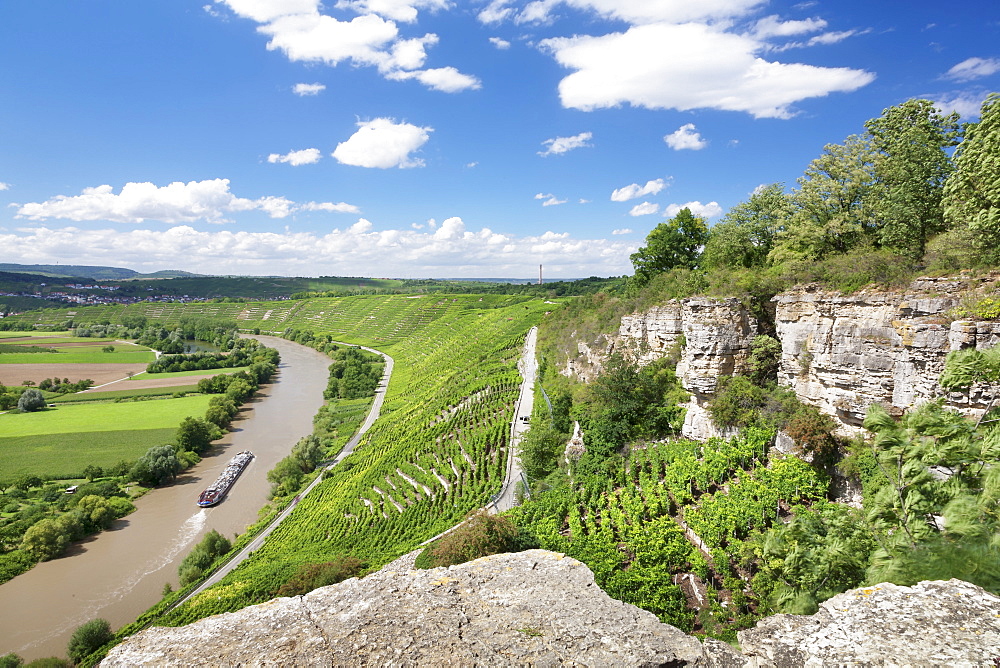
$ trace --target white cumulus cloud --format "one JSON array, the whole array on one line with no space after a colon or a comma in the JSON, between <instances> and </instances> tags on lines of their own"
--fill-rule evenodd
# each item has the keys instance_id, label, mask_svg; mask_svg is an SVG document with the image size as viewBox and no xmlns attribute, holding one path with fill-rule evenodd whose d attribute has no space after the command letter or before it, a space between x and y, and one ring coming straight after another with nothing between
<instances>
[{"instance_id":1,"label":"white cumulus cloud","mask_svg":"<svg viewBox=\"0 0 1000 668\"><path fill-rule=\"evenodd\" d=\"M269 154L267 159L269 163L286 163L295 166L317 163L321 158L321 153L319 149L315 148L309 148L290 152L286 154Z\"/></svg>"},{"instance_id":2,"label":"white cumulus cloud","mask_svg":"<svg viewBox=\"0 0 1000 668\"><path fill-rule=\"evenodd\" d=\"M762 4L765 0L701 0L697 2L686 2L678 0L531 0L520 10L510 7L509 0L495 0L478 15L481 22L496 23L509 19L519 23L547 23L555 19L554 12L560 4L579 10L596 14L602 18L634 24L642 24L664 22L686 22L729 18L745 14Z\"/></svg>"},{"instance_id":3,"label":"white cumulus cloud","mask_svg":"<svg viewBox=\"0 0 1000 668\"><path fill-rule=\"evenodd\" d=\"M719 215L723 213L723 209L714 201L703 204L699 201L692 201L682 204L673 203L664 208L664 214L668 217L675 217L682 209L687 208L695 215L705 218L711 218Z\"/></svg>"},{"instance_id":4,"label":"white cumulus cloud","mask_svg":"<svg viewBox=\"0 0 1000 668\"><path fill-rule=\"evenodd\" d=\"M38 221L61 219L76 221L107 221L123 223L142 223L149 220L174 224L201 221L212 223L227 222L227 214L258 209L273 218L284 218L298 210L358 211L350 205L311 202L301 206L281 196L267 196L256 199L238 198L229 189L230 180L222 178L202 181L176 182L160 187L148 182L128 182L117 195L110 184L87 188L75 196L56 196L44 202L20 204L15 217Z\"/></svg>"},{"instance_id":5,"label":"white cumulus cloud","mask_svg":"<svg viewBox=\"0 0 1000 668\"><path fill-rule=\"evenodd\" d=\"M828 24L825 20L815 18L785 21L776 15L771 15L756 21L753 32L754 36L760 39L766 39L772 37L784 37L823 30Z\"/></svg>"},{"instance_id":6,"label":"white cumulus cloud","mask_svg":"<svg viewBox=\"0 0 1000 668\"><path fill-rule=\"evenodd\" d=\"M629 215L634 217L653 214L657 213L659 210L659 204L647 202L643 202L636 205L629 211Z\"/></svg>"},{"instance_id":7,"label":"white cumulus cloud","mask_svg":"<svg viewBox=\"0 0 1000 668\"><path fill-rule=\"evenodd\" d=\"M237 15L262 23L287 15L317 13L319 5L319 0L215 0L216 4L225 4Z\"/></svg>"},{"instance_id":8,"label":"white cumulus cloud","mask_svg":"<svg viewBox=\"0 0 1000 668\"><path fill-rule=\"evenodd\" d=\"M614 190L609 198L613 201L621 202L651 194L656 194L663 190L667 184L665 179L659 178L660 179L650 180L643 187L636 183Z\"/></svg>"},{"instance_id":9,"label":"white cumulus cloud","mask_svg":"<svg viewBox=\"0 0 1000 668\"><path fill-rule=\"evenodd\" d=\"M498 37L490 37L489 42L493 44L497 48L503 50L509 49L511 46L511 42Z\"/></svg>"},{"instance_id":10,"label":"white cumulus cloud","mask_svg":"<svg viewBox=\"0 0 1000 668\"><path fill-rule=\"evenodd\" d=\"M559 199L551 193L547 194L539 193L533 197L537 200L543 200L542 205L543 207L559 205L566 203L567 199Z\"/></svg>"},{"instance_id":11,"label":"white cumulus cloud","mask_svg":"<svg viewBox=\"0 0 1000 668\"><path fill-rule=\"evenodd\" d=\"M386 74L386 78L392 80L417 80L429 88L444 92L453 93L471 89L479 89L481 85L480 81L475 77L462 73L453 67L445 67L422 70L408 71L399 70Z\"/></svg>"},{"instance_id":12,"label":"white cumulus cloud","mask_svg":"<svg viewBox=\"0 0 1000 668\"><path fill-rule=\"evenodd\" d=\"M585 132L569 137L557 137L543 141L542 144L547 147L545 151L538 152L539 155L546 156L556 154L562 154L577 148L590 146L589 142L592 138L592 132Z\"/></svg>"},{"instance_id":13,"label":"white cumulus cloud","mask_svg":"<svg viewBox=\"0 0 1000 668\"><path fill-rule=\"evenodd\" d=\"M358 122L358 130L347 140L338 144L332 155L336 159L343 164L373 168L403 168L420 167L424 165L424 160L410 156L426 143L433 128L416 126L408 123L397 123L391 118L377 118L373 120Z\"/></svg>"},{"instance_id":14,"label":"white cumulus cloud","mask_svg":"<svg viewBox=\"0 0 1000 668\"><path fill-rule=\"evenodd\" d=\"M702 139L701 135L696 130L696 126L691 123L683 125L673 133L664 136L664 140L669 147L675 150L699 150L707 146L708 142Z\"/></svg>"},{"instance_id":15,"label":"white cumulus cloud","mask_svg":"<svg viewBox=\"0 0 1000 668\"><path fill-rule=\"evenodd\" d=\"M298 83L293 88L294 95L303 96L314 96L326 89L325 85L318 83L309 84L305 83Z\"/></svg>"},{"instance_id":16,"label":"white cumulus cloud","mask_svg":"<svg viewBox=\"0 0 1000 668\"><path fill-rule=\"evenodd\" d=\"M235 14L258 22L258 32L269 37L267 49L283 52L289 60L297 62L322 63L333 67L345 61L357 66L374 67L389 80L416 80L432 89L450 92L479 88L481 84L476 77L462 73L450 66L417 71L427 59L426 48L440 41L437 35L427 34L422 37L405 39L401 37L396 22L411 23L416 20L420 9L436 10L450 7L448 0L341 0L334 5L338 9L353 11L360 14L347 21L320 12L322 5L316 0L216 0L229 6ZM322 89L319 84L298 84L294 90L298 95L314 95Z\"/></svg>"},{"instance_id":17,"label":"white cumulus cloud","mask_svg":"<svg viewBox=\"0 0 1000 668\"><path fill-rule=\"evenodd\" d=\"M964 119L978 118L981 112L982 104L986 96L984 92L962 92L957 94L939 96L935 99L935 103L938 109L945 113L958 112Z\"/></svg>"},{"instance_id":18,"label":"white cumulus cloud","mask_svg":"<svg viewBox=\"0 0 1000 668\"><path fill-rule=\"evenodd\" d=\"M1000 59L996 58L987 58L971 57L957 64L948 70L945 76L948 78L963 82L985 77L994 74L1000 70Z\"/></svg>"},{"instance_id":19,"label":"white cumulus cloud","mask_svg":"<svg viewBox=\"0 0 1000 668\"><path fill-rule=\"evenodd\" d=\"M317 202L311 201L298 206L298 210L313 211L321 211L339 213L360 213L360 209L356 206L342 202L338 203L326 202Z\"/></svg>"},{"instance_id":20,"label":"white cumulus cloud","mask_svg":"<svg viewBox=\"0 0 1000 668\"><path fill-rule=\"evenodd\" d=\"M771 47L767 42L752 35L726 32L726 24L689 23L652 23L633 26L624 32L595 36L560 37L543 40L540 45L560 64L573 72L560 81L559 92L563 106L587 111L626 104L649 109L713 109L746 112L755 117L789 118L794 115L793 104L809 98L825 96L834 92L851 92L871 82L875 76L863 70L766 61L760 54Z\"/></svg>"},{"instance_id":21,"label":"white cumulus cloud","mask_svg":"<svg viewBox=\"0 0 1000 668\"><path fill-rule=\"evenodd\" d=\"M419 9L439 10L446 9L449 5L448 0L339 0L334 6L339 9L349 9L361 14L368 13L374 13L400 22L411 23L417 20Z\"/></svg>"},{"instance_id":22,"label":"white cumulus cloud","mask_svg":"<svg viewBox=\"0 0 1000 668\"><path fill-rule=\"evenodd\" d=\"M629 228L620 228L612 230L612 235L623 235L630 234L634 231Z\"/></svg>"},{"instance_id":23,"label":"white cumulus cloud","mask_svg":"<svg viewBox=\"0 0 1000 668\"><path fill-rule=\"evenodd\" d=\"M4 191L9 189L11 187L9 183L1 182L0 183L0 191Z\"/></svg>"}]
</instances>

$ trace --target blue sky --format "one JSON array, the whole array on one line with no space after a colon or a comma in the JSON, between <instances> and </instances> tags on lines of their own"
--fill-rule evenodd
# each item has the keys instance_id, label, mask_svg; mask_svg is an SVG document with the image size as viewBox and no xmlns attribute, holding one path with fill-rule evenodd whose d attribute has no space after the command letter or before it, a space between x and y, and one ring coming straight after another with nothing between
<instances>
[{"instance_id":1,"label":"blue sky","mask_svg":"<svg viewBox=\"0 0 1000 668\"><path fill-rule=\"evenodd\" d=\"M412 277L532 277L541 262L549 279L632 273L628 258L652 228L686 204L713 222L763 183L782 182L789 188L823 146L862 131L864 121L911 97L926 97L972 121L985 94L1000 89L1000 4L993 0L948 4L923 0L772 2L757 0L491 0L198 0L51 0L4 2L0 11L0 261L115 265L146 271L177 269L206 273Z\"/></svg>"}]
</instances>

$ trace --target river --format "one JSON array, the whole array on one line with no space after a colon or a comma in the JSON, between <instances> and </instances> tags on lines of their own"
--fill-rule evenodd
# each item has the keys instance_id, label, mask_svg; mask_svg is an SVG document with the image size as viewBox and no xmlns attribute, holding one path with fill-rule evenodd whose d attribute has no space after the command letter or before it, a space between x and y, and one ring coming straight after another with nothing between
<instances>
[{"instance_id":1,"label":"river","mask_svg":"<svg viewBox=\"0 0 1000 668\"><path fill-rule=\"evenodd\" d=\"M265 387L233 423L233 431L216 443L199 464L180 476L174 485L154 490L136 501L137 511L115 523L111 529L72 546L63 557L36 565L32 570L0 586L0 656L14 651L27 661L50 656L64 657L68 641L76 627L93 618L106 618L114 630L126 624L160 600L165 582L177 588L177 565L204 534L213 528L231 539L257 520L258 511L267 501L269 486L265 473L289 453L296 440L312 432L312 419L322 404L330 359L313 349L277 337L255 337L281 353L281 364L273 382ZM220 505L206 509L196 507L197 496L216 478L234 453L249 448L256 457Z\"/></svg>"}]
</instances>

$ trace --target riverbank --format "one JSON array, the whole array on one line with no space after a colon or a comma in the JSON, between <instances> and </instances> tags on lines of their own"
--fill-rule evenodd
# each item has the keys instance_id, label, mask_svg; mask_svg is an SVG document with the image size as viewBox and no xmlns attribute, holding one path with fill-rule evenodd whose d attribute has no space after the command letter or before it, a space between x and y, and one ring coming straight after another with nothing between
<instances>
[{"instance_id":1,"label":"riverbank","mask_svg":"<svg viewBox=\"0 0 1000 668\"><path fill-rule=\"evenodd\" d=\"M204 534L213 529L229 537L240 533L256 521L258 509L267 502L270 487L265 474L287 454L298 439L312 433L312 418L322 404L329 360L322 354L305 346L274 337L261 337L267 346L278 349L282 360L274 382L265 386L233 423L233 431L214 444L201 463L180 476L175 485L155 490L138 501L136 512L116 522L112 529L72 547L65 557L46 562L0 586L0 655L14 651L27 660L64 654L67 641L76 627L94 617L104 617L114 629L131 621L161 598L164 583L177 584L176 566ZM196 502L199 492L215 478L236 451L251 449L257 456L222 504L210 509L198 509Z\"/></svg>"}]
</instances>

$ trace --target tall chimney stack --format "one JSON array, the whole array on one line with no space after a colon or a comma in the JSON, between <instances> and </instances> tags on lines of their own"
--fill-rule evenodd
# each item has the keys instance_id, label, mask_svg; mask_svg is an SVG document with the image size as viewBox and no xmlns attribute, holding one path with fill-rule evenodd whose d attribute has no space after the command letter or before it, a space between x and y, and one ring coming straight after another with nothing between
<instances>
[{"instance_id":1,"label":"tall chimney stack","mask_svg":"<svg viewBox=\"0 0 1000 668\"><path fill-rule=\"evenodd\" d=\"M542 270L542 264L540 264L539 267L539 272L538 285L542 285L543 283Z\"/></svg>"}]
</instances>

